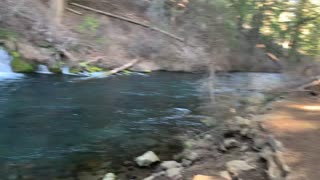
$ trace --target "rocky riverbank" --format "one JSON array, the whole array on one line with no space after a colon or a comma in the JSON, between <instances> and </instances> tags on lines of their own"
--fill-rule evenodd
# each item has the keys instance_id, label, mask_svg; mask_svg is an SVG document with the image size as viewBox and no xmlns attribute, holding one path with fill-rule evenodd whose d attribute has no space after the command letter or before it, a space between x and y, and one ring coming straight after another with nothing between
<instances>
[{"instance_id":1,"label":"rocky riverbank","mask_svg":"<svg viewBox=\"0 0 320 180\"><path fill-rule=\"evenodd\" d=\"M184 151L174 156L172 160L161 161L154 152L149 151L135 159L136 165L144 169L149 168L152 174L145 177L135 177L130 179L159 180L235 180L239 179L256 180L279 180L284 179L289 174L290 169L284 161L283 156L284 148L282 144L266 131L262 124L263 120L260 115L265 113L270 109L270 105L253 104L245 109L251 113L241 117L237 116L222 123L219 128L216 127L211 130L195 136L186 138ZM104 180L124 179L128 179L129 172L124 176L120 173L118 177L107 174ZM261 97L260 102L264 101ZM146 175L146 172L140 175Z\"/></svg>"}]
</instances>

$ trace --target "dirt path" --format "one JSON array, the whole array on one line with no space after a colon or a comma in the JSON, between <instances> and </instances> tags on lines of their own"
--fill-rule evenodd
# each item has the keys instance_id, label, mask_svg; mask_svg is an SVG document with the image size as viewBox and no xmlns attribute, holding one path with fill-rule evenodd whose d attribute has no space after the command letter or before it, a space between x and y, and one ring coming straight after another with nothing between
<instances>
[{"instance_id":1,"label":"dirt path","mask_svg":"<svg viewBox=\"0 0 320 180\"><path fill-rule=\"evenodd\" d=\"M265 116L265 127L278 139L283 143L286 149L285 159L292 170L287 180L320 180L320 98L302 97L290 97L288 100L275 103L273 106L272 111Z\"/></svg>"}]
</instances>

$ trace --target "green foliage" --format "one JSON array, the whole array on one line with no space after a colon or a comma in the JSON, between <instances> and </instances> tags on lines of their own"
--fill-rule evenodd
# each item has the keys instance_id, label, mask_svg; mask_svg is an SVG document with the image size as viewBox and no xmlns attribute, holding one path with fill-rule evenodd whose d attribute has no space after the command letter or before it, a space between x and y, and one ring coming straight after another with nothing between
<instances>
[{"instance_id":1,"label":"green foliage","mask_svg":"<svg viewBox=\"0 0 320 180\"><path fill-rule=\"evenodd\" d=\"M95 33L100 26L100 22L93 16L90 15L86 16L85 16L82 22L79 27L80 32L87 33Z\"/></svg>"},{"instance_id":2,"label":"green foliage","mask_svg":"<svg viewBox=\"0 0 320 180\"><path fill-rule=\"evenodd\" d=\"M286 52L289 51L289 57L295 57L301 54L315 56L320 54L320 26L319 28L320 20L320 2L313 0L285 1L263 0L259 1L249 0L230 0L231 7L233 7L234 19L238 21L239 29L243 29L251 39L255 39L252 45L255 46L255 43L265 43L268 47L273 43L274 45L283 46L284 49L280 48L279 50ZM259 34L256 38L253 33L252 33L255 27ZM241 27L244 25L248 26L244 29ZM269 41L263 41L267 39Z\"/></svg>"},{"instance_id":3,"label":"green foliage","mask_svg":"<svg viewBox=\"0 0 320 180\"><path fill-rule=\"evenodd\" d=\"M95 72L99 72L103 71L103 69L99 67L92 65L91 65L87 62L81 62L83 63L79 63L79 65L82 69L87 71L91 73Z\"/></svg>"},{"instance_id":4,"label":"green foliage","mask_svg":"<svg viewBox=\"0 0 320 180\"><path fill-rule=\"evenodd\" d=\"M71 67L70 69L70 73L72 73L76 74L81 72L83 70L81 68L77 66L78 67Z\"/></svg>"},{"instance_id":5,"label":"green foliage","mask_svg":"<svg viewBox=\"0 0 320 180\"><path fill-rule=\"evenodd\" d=\"M35 71L35 67L31 64L22 59L21 58L19 52L13 51L12 50L11 54L13 58L13 60L11 62L11 66L14 72L26 73L30 73Z\"/></svg>"},{"instance_id":6,"label":"green foliage","mask_svg":"<svg viewBox=\"0 0 320 180\"><path fill-rule=\"evenodd\" d=\"M0 39L16 39L18 35L18 34L8 29L2 28L0 28Z\"/></svg>"},{"instance_id":7,"label":"green foliage","mask_svg":"<svg viewBox=\"0 0 320 180\"><path fill-rule=\"evenodd\" d=\"M61 63L57 63L59 62L55 63L49 66L49 70L54 73L61 73L61 68L63 64Z\"/></svg>"}]
</instances>

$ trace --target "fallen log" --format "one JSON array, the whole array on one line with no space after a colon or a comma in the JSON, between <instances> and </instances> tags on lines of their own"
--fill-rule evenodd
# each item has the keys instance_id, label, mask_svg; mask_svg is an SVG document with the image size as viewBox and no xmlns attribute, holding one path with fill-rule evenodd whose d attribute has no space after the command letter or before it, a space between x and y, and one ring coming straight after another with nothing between
<instances>
[{"instance_id":1,"label":"fallen log","mask_svg":"<svg viewBox=\"0 0 320 180\"><path fill-rule=\"evenodd\" d=\"M127 69L131 67L137 63L138 63L139 60L135 59L133 60L128 63L121 66L110 71L105 74L104 75L108 76L114 74L115 74L122 71Z\"/></svg>"},{"instance_id":2,"label":"fallen log","mask_svg":"<svg viewBox=\"0 0 320 180\"><path fill-rule=\"evenodd\" d=\"M87 10L91 11L107 16L124 21L150 29L163 34L169 37L177 40L181 42L184 42L184 39L177 36L166 31L160 29L156 27L150 26L152 25L145 24L129 18L121 16L107 12L96 9L86 6L76 3L70 3L71 5Z\"/></svg>"}]
</instances>

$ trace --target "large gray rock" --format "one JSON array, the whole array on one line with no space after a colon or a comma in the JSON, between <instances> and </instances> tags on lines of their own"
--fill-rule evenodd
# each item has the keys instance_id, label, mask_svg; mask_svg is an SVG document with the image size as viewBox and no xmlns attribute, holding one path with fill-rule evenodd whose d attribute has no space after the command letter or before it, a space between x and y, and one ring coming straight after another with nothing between
<instances>
[{"instance_id":1,"label":"large gray rock","mask_svg":"<svg viewBox=\"0 0 320 180\"><path fill-rule=\"evenodd\" d=\"M135 161L139 166L144 167L149 166L154 163L160 161L159 157L153 152L151 151L149 151L140 156L135 159Z\"/></svg>"},{"instance_id":2,"label":"large gray rock","mask_svg":"<svg viewBox=\"0 0 320 180\"><path fill-rule=\"evenodd\" d=\"M172 169L168 169L166 172L166 176L173 180L178 180L182 179L182 173L181 175L183 168L170 168Z\"/></svg>"},{"instance_id":3,"label":"large gray rock","mask_svg":"<svg viewBox=\"0 0 320 180\"><path fill-rule=\"evenodd\" d=\"M161 168L165 169L165 170L169 169L182 167L183 166L179 163L175 161L165 161L160 164Z\"/></svg>"}]
</instances>

